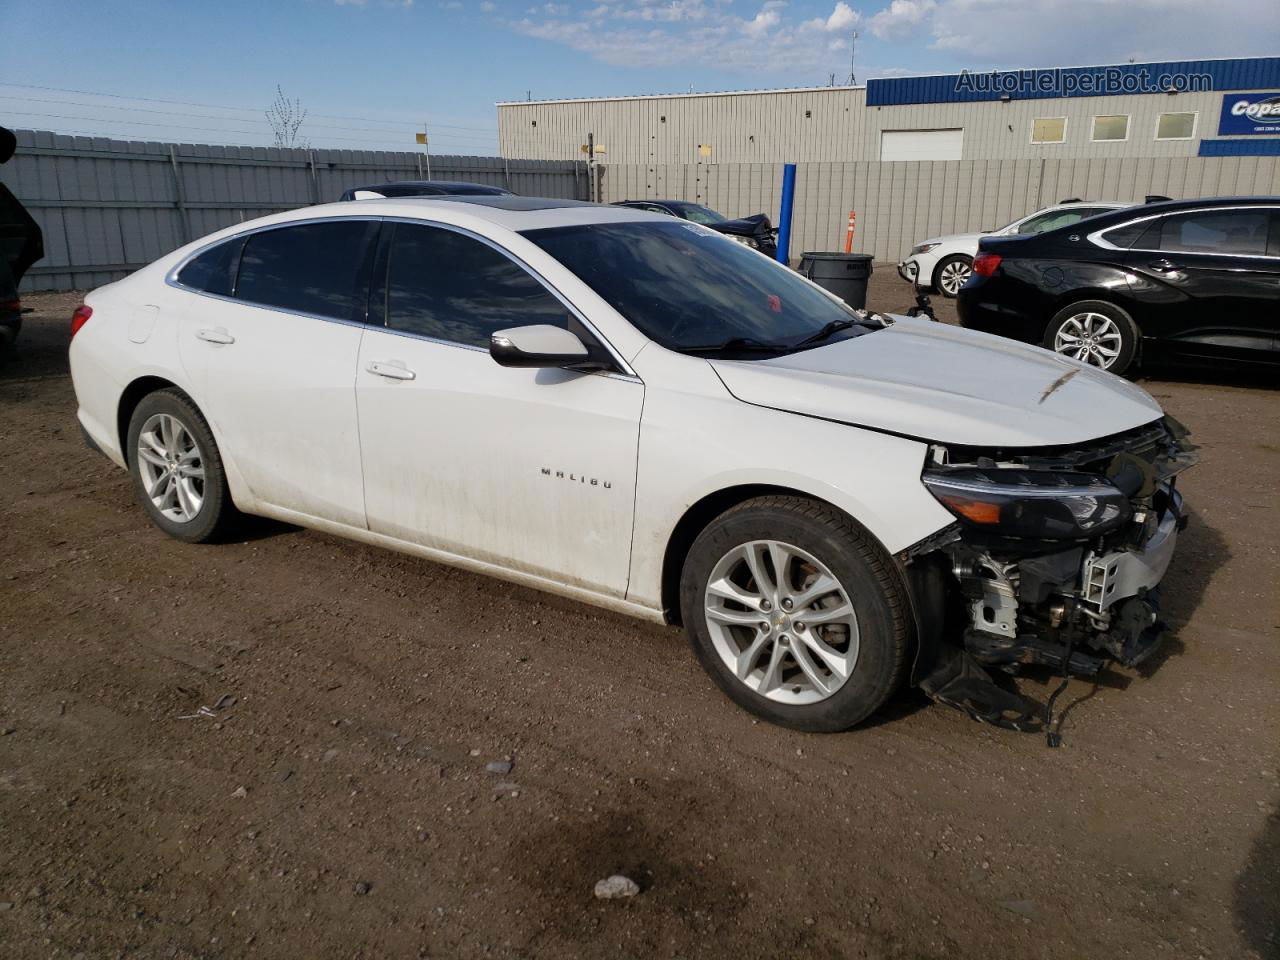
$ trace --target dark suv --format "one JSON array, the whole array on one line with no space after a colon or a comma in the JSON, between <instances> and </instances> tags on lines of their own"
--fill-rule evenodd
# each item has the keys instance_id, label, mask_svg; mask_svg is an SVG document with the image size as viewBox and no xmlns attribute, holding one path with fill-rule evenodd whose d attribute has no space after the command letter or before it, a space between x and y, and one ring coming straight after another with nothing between
<instances>
[{"instance_id":1,"label":"dark suv","mask_svg":"<svg viewBox=\"0 0 1280 960\"><path fill-rule=\"evenodd\" d=\"M1042 346L1119 374L1148 355L1240 362L1280 362L1280 197L1241 197L1162 202L1105 214L1035 236L982 239L969 282L958 292L957 305L962 325Z\"/></svg>"},{"instance_id":2,"label":"dark suv","mask_svg":"<svg viewBox=\"0 0 1280 960\"><path fill-rule=\"evenodd\" d=\"M708 227L772 258L777 254L777 230L773 228L768 216L762 213L732 220L704 205L685 201L663 200L624 200L612 204L669 215Z\"/></svg>"}]
</instances>

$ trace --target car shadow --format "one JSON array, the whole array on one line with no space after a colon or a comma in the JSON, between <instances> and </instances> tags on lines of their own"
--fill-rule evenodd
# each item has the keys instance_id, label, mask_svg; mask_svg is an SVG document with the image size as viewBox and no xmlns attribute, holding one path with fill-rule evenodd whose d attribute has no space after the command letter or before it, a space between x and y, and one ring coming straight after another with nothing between
<instances>
[{"instance_id":1,"label":"car shadow","mask_svg":"<svg viewBox=\"0 0 1280 960\"><path fill-rule=\"evenodd\" d=\"M1280 804L1276 804L1268 815L1261 833L1254 844L1245 868L1236 879L1234 887L1234 908L1237 928L1247 945L1265 960L1280 960Z\"/></svg>"},{"instance_id":2,"label":"car shadow","mask_svg":"<svg viewBox=\"0 0 1280 960\"><path fill-rule=\"evenodd\" d=\"M1280 366L1249 365L1229 366L1222 364L1194 363L1187 361L1159 360L1144 364L1136 379L1140 384L1149 381L1157 381L1272 390L1280 390Z\"/></svg>"}]
</instances>

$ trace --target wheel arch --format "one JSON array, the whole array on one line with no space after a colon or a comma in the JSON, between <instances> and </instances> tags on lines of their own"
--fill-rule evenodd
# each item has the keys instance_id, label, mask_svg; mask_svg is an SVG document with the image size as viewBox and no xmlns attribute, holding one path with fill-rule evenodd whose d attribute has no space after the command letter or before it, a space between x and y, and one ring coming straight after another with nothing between
<instances>
[{"instance_id":1,"label":"wheel arch","mask_svg":"<svg viewBox=\"0 0 1280 960\"><path fill-rule=\"evenodd\" d=\"M843 514L889 557L889 552L880 539L855 517L831 501L807 491L783 485L758 483L751 483L726 487L707 494L689 506L674 526L665 546L661 575L661 600L663 616L669 625L683 626L679 599L681 578L685 561L694 542L702 531L721 514L746 501L762 496L774 496L778 495L800 497L823 504Z\"/></svg>"},{"instance_id":2,"label":"wheel arch","mask_svg":"<svg viewBox=\"0 0 1280 960\"><path fill-rule=\"evenodd\" d=\"M117 408L116 427L120 450L125 461L129 463L128 438L129 424L134 411L140 402L151 393L166 389L183 389L177 384L163 377L155 375L144 375L133 380L125 388L120 397Z\"/></svg>"}]
</instances>

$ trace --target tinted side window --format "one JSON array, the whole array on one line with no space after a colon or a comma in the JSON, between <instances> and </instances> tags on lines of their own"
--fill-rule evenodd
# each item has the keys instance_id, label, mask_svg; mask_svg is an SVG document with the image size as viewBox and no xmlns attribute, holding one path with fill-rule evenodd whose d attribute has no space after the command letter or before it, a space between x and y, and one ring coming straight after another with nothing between
<instances>
[{"instance_id":1,"label":"tinted side window","mask_svg":"<svg viewBox=\"0 0 1280 960\"><path fill-rule=\"evenodd\" d=\"M244 238L238 237L219 244L199 254L182 267L176 277L177 282L191 289L224 296L231 296Z\"/></svg>"},{"instance_id":2,"label":"tinted side window","mask_svg":"<svg viewBox=\"0 0 1280 960\"><path fill-rule=\"evenodd\" d=\"M1103 239L1115 246L1123 249L1135 246L1135 240L1147 230L1150 225L1150 221L1139 221L1125 224L1106 231L1102 234Z\"/></svg>"},{"instance_id":3,"label":"tinted side window","mask_svg":"<svg viewBox=\"0 0 1280 960\"><path fill-rule=\"evenodd\" d=\"M1219 210L1170 215L1162 221L1159 246L1154 248L1162 251L1225 254L1265 255L1269 223L1269 212L1264 209L1246 210Z\"/></svg>"},{"instance_id":4,"label":"tinted side window","mask_svg":"<svg viewBox=\"0 0 1280 960\"><path fill-rule=\"evenodd\" d=\"M364 268L369 239L378 226L375 222L355 220L308 223L259 232L247 238L235 287L235 298L258 304L343 320L363 320L366 295Z\"/></svg>"},{"instance_id":5,"label":"tinted side window","mask_svg":"<svg viewBox=\"0 0 1280 960\"><path fill-rule=\"evenodd\" d=\"M1084 208L1075 208L1067 210L1053 211L1030 219L1022 224L1017 230L1017 234L1038 234L1069 225L1093 215L1099 211L1094 209Z\"/></svg>"},{"instance_id":6,"label":"tinted side window","mask_svg":"<svg viewBox=\"0 0 1280 960\"><path fill-rule=\"evenodd\" d=\"M547 324L568 328L568 309L523 268L483 242L447 229L396 223L389 248L386 293L386 320L387 328L487 349L492 332L505 328L533 324Z\"/></svg>"}]
</instances>

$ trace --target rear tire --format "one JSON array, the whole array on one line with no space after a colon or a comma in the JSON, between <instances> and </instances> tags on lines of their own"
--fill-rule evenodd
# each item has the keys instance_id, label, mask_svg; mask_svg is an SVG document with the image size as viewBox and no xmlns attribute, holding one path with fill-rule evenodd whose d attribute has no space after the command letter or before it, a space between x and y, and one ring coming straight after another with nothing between
<instances>
[{"instance_id":1,"label":"rear tire","mask_svg":"<svg viewBox=\"0 0 1280 960\"><path fill-rule=\"evenodd\" d=\"M1042 344L1046 348L1118 375L1130 370L1136 360L1140 336L1136 324L1125 310L1109 302L1097 300L1086 300L1071 304L1058 311L1047 326Z\"/></svg>"},{"instance_id":2,"label":"rear tire","mask_svg":"<svg viewBox=\"0 0 1280 960\"><path fill-rule=\"evenodd\" d=\"M683 567L680 595L683 622L698 659L720 688L743 708L776 724L811 732L835 732L854 726L878 710L902 682L912 637L905 588L891 560L877 542L846 515L827 504L797 496L776 496L752 498L718 517L696 538Z\"/></svg>"},{"instance_id":3,"label":"rear tire","mask_svg":"<svg viewBox=\"0 0 1280 960\"><path fill-rule=\"evenodd\" d=\"M219 451L207 422L188 396L177 389L164 389L145 396L133 411L127 433L126 456L137 497L155 525L174 538L191 544L223 540L241 516L233 505Z\"/></svg>"},{"instance_id":4,"label":"rear tire","mask_svg":"<svg viewBox=\"0 0 1280 960\"><path fill-rule=\"evenodd\" d=\"M933 285L943 296L949 299L954 299L958 294L959 290L970 277L972 270L972 258L966 255L958 255L947 256L937 264L934 272Z\"/></svg>"}]
</instances>

